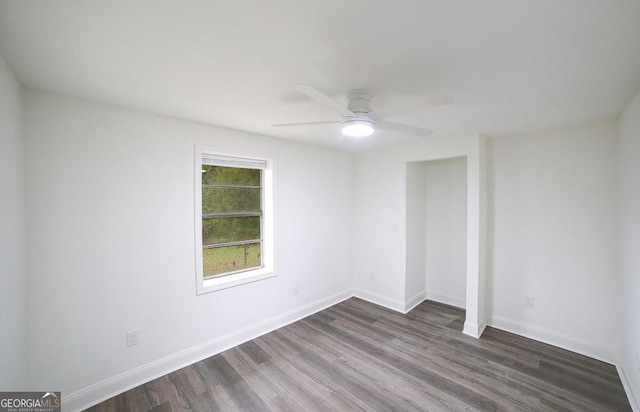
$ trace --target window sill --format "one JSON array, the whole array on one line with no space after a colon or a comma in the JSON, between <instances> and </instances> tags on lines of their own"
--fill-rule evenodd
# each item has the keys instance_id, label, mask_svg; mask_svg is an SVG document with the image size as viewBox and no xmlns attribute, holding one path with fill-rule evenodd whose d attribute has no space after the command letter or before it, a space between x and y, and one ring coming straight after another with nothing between
<instances>
[{"instance_id":1,"label":"window sill","mask_svg":"<svg viewBox=\"0 0 640 412\"><path fill-rule=\"evenodd\" d=\"M233 287L269 278L277 276L273 268L262 267L254 270L213 278L203 280L198 282L197 295L203 294Z\"/></svg>"}]
</instances>

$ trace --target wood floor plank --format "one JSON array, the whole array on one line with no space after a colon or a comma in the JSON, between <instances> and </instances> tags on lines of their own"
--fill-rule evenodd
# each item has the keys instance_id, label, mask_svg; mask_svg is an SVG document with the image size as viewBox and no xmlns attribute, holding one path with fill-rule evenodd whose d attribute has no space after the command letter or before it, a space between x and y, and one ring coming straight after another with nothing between
<instances>
[{"instance_id":1,"label":"wood floor plank","mask_svg":"<svg viewBox=\"0 0 640 412\"><path fill-rule=\"evenodd\" d=\"M630 405L614 366L568 351L488 327L480 340L461 334L465 311L427 300L405 315L353 297L306 318L207 359L142 385L88 409L92 412L133 411L383 411L631 411Z\"/></svg>"}]
</instances>

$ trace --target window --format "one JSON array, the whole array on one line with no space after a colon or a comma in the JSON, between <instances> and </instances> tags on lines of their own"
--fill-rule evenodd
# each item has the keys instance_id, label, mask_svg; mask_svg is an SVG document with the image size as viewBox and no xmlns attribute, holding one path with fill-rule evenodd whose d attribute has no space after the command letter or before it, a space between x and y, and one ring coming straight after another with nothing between
<instances>
[{"instance_id":1,"label":"window","mask_svg":"<svg viewBox=\"0 0 640 412\"><path fill-rule=\"evenodd\" d=\"M195 198L196 216L196 270L198 294L233 286L273 276L273 253L272 178L271 169L268 160L218 154L199 147L196 151L196 194Z\"/></svg>"}]
</instances>

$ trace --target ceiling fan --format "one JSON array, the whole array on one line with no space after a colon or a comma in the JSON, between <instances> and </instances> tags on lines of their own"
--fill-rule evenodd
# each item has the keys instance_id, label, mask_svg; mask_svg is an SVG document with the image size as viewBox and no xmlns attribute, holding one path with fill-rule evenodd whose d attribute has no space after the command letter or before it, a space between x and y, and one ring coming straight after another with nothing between
<instances>
[{"instance_id":1,"label":"ceiling fan","mask_svg":"<svg viewBox=\"0 0 640 412\"><path fill-rule=\"evenodd\" d=\"M368 89L355 89L348 92L347 97L348 102L346 107L334 100L324 93L312 86L307 84L293 85L298 91L319 103L333 110L343 117L338 121L328 121L293 123L274 124L273 127L292 127L328 124L340 124L343 135L351 137L365 137L371 135L377 129L390 131L422 137L429 135L432 131L424 128L388 121L375 117L372 113L371 101L375 95ZM453 102L451 96L447 93L432 95L428 106L433 107Z\"/></svg>"}]
</instances>

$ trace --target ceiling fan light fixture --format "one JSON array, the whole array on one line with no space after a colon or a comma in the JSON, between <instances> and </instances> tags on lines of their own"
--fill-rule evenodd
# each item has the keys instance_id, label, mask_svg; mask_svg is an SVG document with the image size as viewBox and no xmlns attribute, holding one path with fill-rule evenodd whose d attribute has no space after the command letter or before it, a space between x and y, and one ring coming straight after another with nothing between
<instances>
[{"instance_id":1,"label":"ceiling fan light fixture","mask_svg":"<svg viewBox=\"0 0 640 412\"><path fill-rule=\"evenodd\" d=\"M354 120L347 120L342 123L342 131L344 135L351 137L365 137L369 136L374 133L375 129L375 124L373 121L360 119Z\"/></svg>"}]
</instances>

